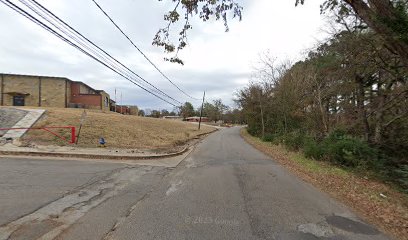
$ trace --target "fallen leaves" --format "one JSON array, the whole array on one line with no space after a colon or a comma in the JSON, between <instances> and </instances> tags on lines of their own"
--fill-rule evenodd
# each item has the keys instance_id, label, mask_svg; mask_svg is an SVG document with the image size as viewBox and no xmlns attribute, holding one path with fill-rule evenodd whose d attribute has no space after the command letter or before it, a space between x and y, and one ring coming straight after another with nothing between
<instances>
[{"instance_id":1,"label":"fallen leaves","mask_svg":"<svg viewBox=\"0 0 408 240\"><path fill-rule=\"evenodd\" d=\"M325 162L320 162L306 159L299 153L291 152L287 151L284 147L273 145L267 142L263 142L259 139L251 136L243 129L241 134L246 141L254 147L270 156L275 160L305 181L310 183L328 193L333 197L353 209L367 221L387 233L394 236L399 239L408 240L408 197L394 189L390 186L365 176L360 176L355 173L344 171L333 171L337 167ZM313 162L313 168L306 164ZM293 160L300 158L305 161L301 161Z\"/></svg>"}]
</instances>

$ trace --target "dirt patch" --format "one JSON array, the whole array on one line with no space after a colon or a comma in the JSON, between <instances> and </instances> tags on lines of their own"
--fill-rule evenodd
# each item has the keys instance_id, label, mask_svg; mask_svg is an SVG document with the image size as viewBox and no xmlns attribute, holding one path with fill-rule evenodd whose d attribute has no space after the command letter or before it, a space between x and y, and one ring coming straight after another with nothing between
<instances>
[{"instance_id":1,"label":"dirt patch","mask_svg":"<svg viewBox=\"0 0 408 240\"><path fill-rule=\"evenodd\" d=\"M189 123L171 120L142 117L127 115L123 115L111 112L105 112L94 110L87 110L87 116L81 131L80 138L78 144L79 147L96 147L98 144L98 139L103 136L106 141L106 146L110 148L145 149L156 149L158 150L182 145L199 135L211 132L216 129L204 125L199 132L197 126ZM83 109L46 108L47 112L35 125L35 127L54 126L74 126L78 127L80 123L80 119ZM69 144L44 131L32 130L25 135L24 140L37 145L67 145ZM58 133L69 139L70 135L69 130L58 130Z\"/></svg>"},{"instance_id":2,"label":"dirt patch","mask_svg":"<svg viewBox=\"0 0 408 240\"><path fill-rule=\"evenodd\" d=\"M365 176L361 176L325 162L320 162L304 158L302 154L288 151L284 147L265 142L248 134L246 130L242 128L241 135L246 141L257 149L268 155L295 174L304 180L328 193L333 197L351 208L359 214L364 219L368 222L376 226L383 231L399 239L408 240L408 196L395 190L391 187L383 183Z\"/></svg>"}]
</instances>

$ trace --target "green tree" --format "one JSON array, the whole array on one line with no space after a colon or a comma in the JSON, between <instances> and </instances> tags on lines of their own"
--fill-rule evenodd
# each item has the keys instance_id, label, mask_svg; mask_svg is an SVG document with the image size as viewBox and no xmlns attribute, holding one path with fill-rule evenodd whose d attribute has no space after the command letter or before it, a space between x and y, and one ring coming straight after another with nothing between
<instances>
[{"instance_id":1,"label":"green tree","mask_svg":"<svg viewBox=\"0 0 408 240\"><path fill-rule=\"evenodd\" d=\"M228 108L227 106L223 104L221 99L215 99L212 104L207 102L205 103L204 104L203 111L203 115L207 117L212 121L216 122L223 119L222 118L222 117L224 113Z\"/></svg>"},{"instance_id":2,"label":"green tree","mask_svg":"<svg viewBox=\"0 0 408 240\"><path fill-rule=\"evenodd\" d=\"M226 123L241 124L245 123L244 122L242 111L240 109L234 108L236 109L228 109L224 114L223 118Z\"/></svg>"},{"instance_id":3,"label":"green tree","mask_svg":"<svg viewBox=\"0 0 408 240\"><path fill-rule=\"evenodd\" d=\"M150 116L151 117L156 118L160 118L161 114L159 110L152 110Z\"/></svg>"},{"instance_id":4,"label":"green tree","mask_svg":"<svg viewBox=\"0 0 408 240\"><path fill-rule=\"evenodd\" d=\"M163 109L161 111L161 116L168 116L171 114L167 111L169 110Z\"/></svg>"},{"instance_id":5,"label":"green tree","mask_svg":"<svg viewBox=\"0 0 408 240\"><path fill-rule=\"evenodd\" d=\"M328 11L332 12L335 11L337 16L340 18L351 16L356 16L362 20L369 27L380 36L390 50L400 56L407 68L408 64L408 6L406 0L372 0L368 1L362 0L344 0L340 1L336 0L326 0L321 8L323 13ZM303 4L304 0L297 0L297 3L302 2Z\"/></svg>"},{"instance_id":6,"label":"green tree","mask_svg":"<svg viewBox=\"0 0 408 240\"><path fill-rule=\"evenodd\" d=\"M205 102L203 106L203 116L208 117L210 121L214 121L215 115L216 115L215 110L215 108L213 104L206 102Z\"/></svg>"},{"instance_id":7,"label":"green tree","mask_svg":"<svg viewBox=\"0 0 408 240\"><path fill-rule=\"evenodd\" d=\"M361 29L351 26L337 32L326 42L321 44L315 50L310 51L307 58L292 65L280 67L271 62L265 65L272 69L265 70L263 65L257 68L258 74L254 74L258 79L237 92L235 100L242 109L250 133L257 136L262 136L262 119L265 123L265 134L263 139L282 143L293 149L303 148L308 155L321 159L329 159L350 166L370 166L385 173L388 178L394 179L405 176L404 172L408 163L406 159L408 146L408 71L399 55L391 52L378 34L368 29ZM278 74L264 74L274 72Z\"/></svg>"},{"instance_id":8,"label":"green tree","mask_svg":"<svg viewBox=\"0 0 408 240\"><path fill-rule=\"evenodd\" d=\"M190 117L194 116L194 112L195 113L193 105L189 102L185 102L183 106L181 108L181 115L184 119Z\"/></svg>"}]
</instances>

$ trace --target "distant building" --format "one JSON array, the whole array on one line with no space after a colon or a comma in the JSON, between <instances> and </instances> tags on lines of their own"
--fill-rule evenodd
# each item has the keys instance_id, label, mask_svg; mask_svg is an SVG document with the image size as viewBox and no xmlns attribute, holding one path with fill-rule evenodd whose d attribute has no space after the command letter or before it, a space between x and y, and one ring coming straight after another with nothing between
<instances>
[{"instance_id":1,"label":"distant building","mask_svg":"<svg viewBox=\"0 0 408 240\"><path fill-rule=\"evenodd\" d=\"M114 111L115 113L115 106L116 108L116 112L119 113L126 115L137 115L139 114L139 110L137 106L121 105L114 105L113 108L111 106L111 111ZM113 103L115 104L114 100Z\"/></svg>"},{"instance_id":2,"label":"distant building","mask_svg":"<svg viewBox=\"0 0 408 240\"><path fill-rule=\"evenodd\" d=\"M186 121L191 122L199 122L200 118L201 117L189 117L185 119ZM209 122L209 119L206 117L202 117L201 120L203 122Z\"/></svg>"},{"instance_id":3,"label":"distant building","mask_svg":"<svg viewBox=\"0 0 408 240\"><path fill-rule=\"evenodd\" d=\"M130 115L130 108L128 106L120 105L116 105L116 112L119 113L126 115Z\"/></svg>"},{"instance_id":4,"label":"distant building","mask_svg":"<svg viewBox=\"0 0 408 240\"><path fill-rule=\"evenodd\" d=\"M73 81L67 78L57 77L8 74L0 74L0 106L33 106L40 107L79 108L100 109L104 111L110 111L110 99L109 94L102 90L96 90L84 83L77 81Z\"/></svg>"},{"instance_id":5,"label":"distant building","mask_svg":"<svg viewBox=\"0 0 408 240\"><path fill-rule=\"evenodd\" d=\"M116 106L116 102L114 100L110 99L110 111L115 112Z\"/></svg>"},{"instance_id":6,"label":"distant building","mask_svg":"<svg viewBox=\"0 0 408 240\"><path fill-rule=\"evenodd\" d=\"M134 106L128 106L129 108L129 114L132 115L136 115L136 117L139 113L139 109L138 107L133 105Z\"/></svg>"},{"instance_id":7,"label":"distant building","mask_svg":"<svg viewBox=\"0 0 408 240\"><path fill-rule=\"evenodd\" d=\"M176 120L182 121L183 119L183 117L181 116L164 116L161 118L165 119Z\"/></svg>"}]
</instances>

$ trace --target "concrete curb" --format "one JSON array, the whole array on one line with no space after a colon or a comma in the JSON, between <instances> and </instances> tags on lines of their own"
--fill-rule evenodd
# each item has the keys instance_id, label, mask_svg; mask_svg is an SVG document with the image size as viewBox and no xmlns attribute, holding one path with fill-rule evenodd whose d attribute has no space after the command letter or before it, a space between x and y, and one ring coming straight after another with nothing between
<instances>
[{"instance_id":1,"label":"concrete curb","mask_svg":"<svg viewBox=\"0 0 408 240\"><path fill-rule=\"evenodd\" d=\"M106 155L90 154L86 154L64 153L50 152L18 151L0 151L0 156L31 156L48 157L52 157L75 158L97 159L112 160L141 160L156 159L173 157L181 155L188 151L190 147L186 147L182 150L174 153L155 155L138 156L124 155Z\"/></svg>"},{"instance_id":2,"label":"concrete curb","mask_svg":"<svg viewBox=\"0 0 408 240\"><path fill-rule=\"evenodd\" d=\"M122 155L105 155L93 154L69 153L47 152L23 151L7 151L9 150L4 151L0 150L0 157L5 156L26 156L49 157L73 158L97 159L110 160L144 160L155 159L168 158L178 156L183 154L187 152L190 148L195 147L196 143L191 146L187 146L180 151L172 153L167 154L151 155L142 156ZM217 129L208 133L203 133L196 136L197 139L202 136L209 135L219 130Z\"/></svg>"}]
</instances>

